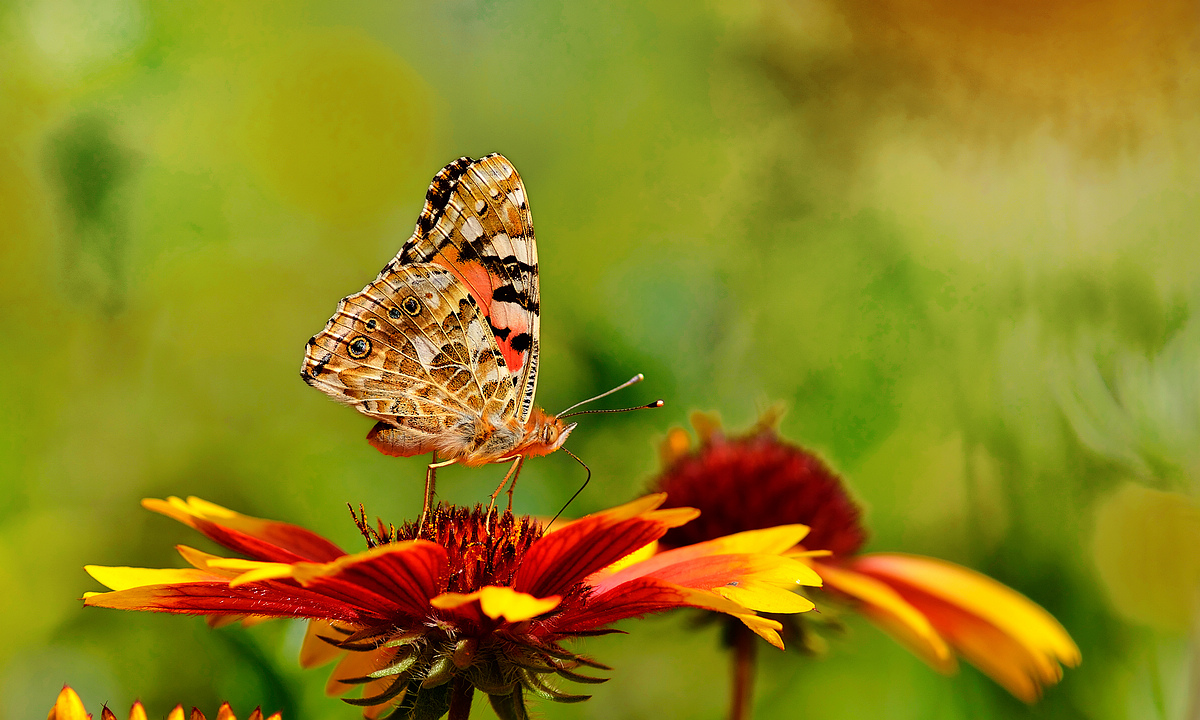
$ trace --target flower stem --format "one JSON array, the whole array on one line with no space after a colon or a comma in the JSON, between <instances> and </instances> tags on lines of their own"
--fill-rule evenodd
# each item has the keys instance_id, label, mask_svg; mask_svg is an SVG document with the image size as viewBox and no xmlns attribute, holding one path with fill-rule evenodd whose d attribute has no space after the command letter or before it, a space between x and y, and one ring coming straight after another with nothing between
<instances>
[{"instance_id":1,"label":"flower stem","mask_svg":"<svg viewBox=\"0 0 1200 720\"><path fill-rule=\"evenodd\" d=\"M460 675L452 681L450 704L448 715L448 720L467 720L469 717L474 688L468 680Z\"/></svg>"},{"instance_id":2,"label":"flower stem","mask_svg":"<svg viewBox=\"0 0 1200 720\"><path fill-rule=\"evenodd\" d=\"M745 627L739 624L733 633L732 689L731 693L730 720L748 720L752 717L753 695L753 685L755 669L756 636Z\"/></svg>"}]
</instances>

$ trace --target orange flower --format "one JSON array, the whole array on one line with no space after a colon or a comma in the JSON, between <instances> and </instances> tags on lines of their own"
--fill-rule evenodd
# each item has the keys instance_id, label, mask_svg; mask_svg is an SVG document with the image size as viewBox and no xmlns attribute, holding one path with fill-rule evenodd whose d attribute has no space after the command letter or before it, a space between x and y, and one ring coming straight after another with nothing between
<instances>
[{"instance_id":1,"label":"orange flower","mask_svg":"<svg viewBox=\"0 0 1200 720\"><path fill-rule=\"evenodd\" d=\"M147 508L173 517L251 559L224 558L181 546L180 552L191 569L86 568L91 575L114 591L84 595L90 606L239 618L290 617L311 619L300 662L307 667L340 658L326 691L338 695L363 685L363 697L346 700L374 717L398 705L403 715L467 718L474 690L484 691L500 718L527 718L524 695L527 691L555 701L574 702L588 697L563 693L548 681L553 676L587 684L604 680L577 672L580 667L608 668L561 646L566 639L612 632L604 628L615 621L684 606L724 612L779 648L781 624L755 612L794 613L812 609L812 604L792 591L800 584L819 584L819 578L804 562L781 555L801 539L807 528L795 525L744 533L647 557L633 554L698 515L692 508L657 509L666 498L661 493L575 521L548 533L532 518L442 506L422 526L370 527L364 517L355 517L369 549L351 555L300 527L247 517L195 498L143 501Z\"/></svg>"},{"instance_id":2,"label":"orange flower","mask_svg":"<svg viewBox=\"0 0 1200 720\"><path fill-rule=\"evenodd\" d=\"M956 655L965 658L1024 702L1035 702L1044 688L1062 678L1061 665L1076 666L1081 660L1080 652L1063 627L1050 614L1023 595L975 571L938 559L894 553L858 554L866 535L859 522L860 511L843 487L840 479L812 454L780 439L774 428L777 417L769 414L748 435L726 439L714 417L698 414L692 418L701 442L695 449L684 429L672 429L661 449L666 467L655 488L668 493L668 504L684 504L701 510L700 522L668 531L661 541L665 547L680 547L712 536L799 522L813 529L791 553L804 559L817 571L829 593L849 602L862 614L942 674L956 671Z\"/></svg>"},{"instance_id":3,"label":"orange flower","mask_svg":"<svg viewBox=\"0 0 1200 720\"><path fill-rule=\"evenodd\" d=\"M64 686L59 695L54 706L50 709L47 720L92 720L92 715L87 713L77 693L68 686ZM186 715L182 705L178 705L166 716L168 720L206 720L205 715L193 707L190 715ZM140 701L136 701L132 706L128 716L129 720L147 720L147 715ZM237 720L228 703L223 703L218 710L216 720ZM101 720L117 720L117 716L104 705L101 712ZM249 720L263 720L261 709L257 708L249 715ZM281 716L278 712L268 717L267 720L280 720Z\"/></svg>"}]
</instances>

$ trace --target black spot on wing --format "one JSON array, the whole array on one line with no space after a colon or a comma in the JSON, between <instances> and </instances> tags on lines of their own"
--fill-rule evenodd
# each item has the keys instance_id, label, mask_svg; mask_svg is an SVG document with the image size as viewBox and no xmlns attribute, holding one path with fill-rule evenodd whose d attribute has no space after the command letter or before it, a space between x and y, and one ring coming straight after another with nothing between
<instances>
[{"instance_id":1,"label":"black spot on wing","mask_svg":"<svg viewBox=\"0 0 1200 720\"><path fill-rule=\"evenodd\" d=\"M527 292L523 290L519 291L512 285L501 285L494 290L492 297L493 301L500 302L508 302L517 304L526 310L532 313L539 313L539 303L531 298Z\"/></svg>"},{"instance_id":2,"label":"black spot on wing","mask_svg":"<svg viewBox=\"0 0 1200 720\"><path fill-rule=\"evenodd\" d=\"M474 261L482 262L485 256L479 250L489 244L486 239L477 239L476 241L464 243L458 249L460 259L465 262ZM439 247L449 244L449 238L447 238Z\"/></svg>"},{"instance_id":3,"label":"black spot on wing","mask_svg":"<svg viewBox=\"0 0 1200 720\"><path fill-rule=\"evenodd\" d=\"M489 319L489 326L496 339L502 341L506 339L511 332L511 328L498 328L490 323Z\"/></svg>"},{"instance_id":4,"label":"black spot on wing","mask_svg":"<svg viewBox=\"0 0 1200 720\"><path fill-rule=\"evenodd\" d=\"M523 353L531 347L532 341L532 336L528 333L520 333L513 337L511 342L511 346L515 351Z\"/></svg>"},{"instance_id":5,"label":"black spot on wing","mask_svg":"<svg viewBox=\"0 0 1200 720\"><path fill-rule=\"evenodd\" d=\"M309 376L315 378L323 372L326 366L332 358L332 353L327 352L324 356L317 361L309 371Z\"/></svg>"},{"instance_id":6,"label":"black spot on wing","mask_svg":"<svg viewBox=\"0 0 1200 720\"><path fill-rule=\"evenodd\" d=\"M495 264L502 267L510 273L533 274L537 274L537 266L528 264L519 260L514 256L510 256L503 258L489 259Z\"/></svg>"},{"instance_id":7,"label":"black spot on wing","mask_svg":"<svg viewBox=\"0 0 1200 720\"><path fill-rule=\"evenodd\" d=\"M425 204L419 216L417 223L418 234L426 237L443 214L453 192L459 181L473 161L470 157L463 156L447 165L435 175L428 190Z\"/></svg>"}]
</instances>

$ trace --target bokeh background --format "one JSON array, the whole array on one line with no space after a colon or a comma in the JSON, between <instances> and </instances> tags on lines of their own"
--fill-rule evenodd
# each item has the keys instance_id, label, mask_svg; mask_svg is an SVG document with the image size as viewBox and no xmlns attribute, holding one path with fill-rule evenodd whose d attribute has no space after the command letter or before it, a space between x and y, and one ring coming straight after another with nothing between
<instances>
[{"instance_id":1,"label":"bokeh background","mask_svg":"<svg viewBox=\"0 0 1200 720\"><path fill-rule=\"evenodd\" d=\"M763 651L758 690L759 718L1178 718L1198 711L1194 591L1200 574L1200 316L1200 23L1191 0L876 0L744 0L737 2L176 2L169 0L8 0L0 5L0 409L0 718L42 718L62 682L121 710L139 695L157 717L178 701L212 712L221 698L306 719L355 717L357 710L322 695L326 672L296 669L299 627L286 623L209 631L199 619L81 609L85 564L178 566L173 544L207 542L137 505L140 497L195 494L248 514L297 522L357 549L347 501L394 521L413 517L419 507L423 461L386 459L363 442L371 422L305 386L297 376L305 340L322 327L338 299L369 282L410 233L430 177L454 157L503 151L524 175L540 241L543 305L541 404L553 412L642 371L649 380L621 398L628 404L664 397L663 411L585 418L569 444L596 473L572 513L598 509L640 494L657 469L656 442L693 409L716 410L735 429L778 400L788 407L782 433L816 450L845 476L866 508L872 548L934 554L989 573L1053 611L1080 644L1085 662L1030 709L970 668L944 679L855 617L821 660ZM729 669L715 631L680 615L623 625L632 634L591 640L586 650L617 669L583 706L537 705L544 718L723 718ZM552 515L579 485L583 472L562 453L527 464L518 493L519 510ZM475 502L493 488L504 468L444 471L438 488L447 500Z\"/></svg>"}]
</instances>

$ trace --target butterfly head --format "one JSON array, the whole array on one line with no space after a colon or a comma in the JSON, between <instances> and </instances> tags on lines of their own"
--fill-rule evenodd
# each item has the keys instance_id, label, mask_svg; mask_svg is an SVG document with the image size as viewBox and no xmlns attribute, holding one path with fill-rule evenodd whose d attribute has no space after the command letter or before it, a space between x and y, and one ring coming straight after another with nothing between
<instances>
[{"instance_id":1,"label":"butterfly head","mask_svg":"<svg viewBox=\"0 0 1200 720\"><path fill-rule=\"evenodd\" d=\"M576 422L568 424L556 417L547 413L540 408L535 408L526 426L524 440L517 453L529 457L533 457L547 455L559 449L576 426Z\"/></svg>"}]
</instances>

